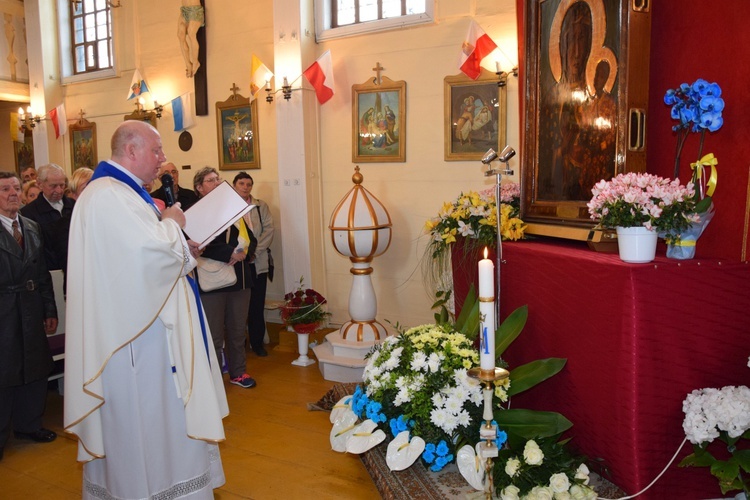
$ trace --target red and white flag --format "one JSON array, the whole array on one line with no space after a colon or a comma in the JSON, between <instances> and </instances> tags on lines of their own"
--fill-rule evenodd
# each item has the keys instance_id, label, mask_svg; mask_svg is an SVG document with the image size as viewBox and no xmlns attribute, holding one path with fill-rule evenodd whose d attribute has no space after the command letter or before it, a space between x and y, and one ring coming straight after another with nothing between
<instances>
[{"instance_id":1,"label":"red and white flag","mask_svg":"<svg viewBox=\"0 0 750 500\"><path fill-rule=\"evenodd\" d=\"M475 80L479 77L481 69L480 65L483 58L489 54L498 47L494 42L475 21L472 20L469 29L468 33L462 45L459 66L460 70L469 77Z\"/></svg>"},{"instance_id":2,"label":"red and white flag","mask_svg":"<svg viewBox=\"0 0 750 500\"><path fill-rule=\"evenodd\" d=\"M55 134L56 138L66 134L68 130L67 118L64 103L54 108L48 112L48 116L52 123L55 130Z\"/></svg>"},{"instance_id":3,"label":"red and white flag","mask_svg":"<svg viewBox=\"0 0 750 500\"><path fill-rule=\"evenodd\" d=\"M317 98L320 104L327 102L334 94L334 80L332 68L332 62L330 49L321 56L308 68L302 73L305 77L315 89Z\"/></svg>"}]
</instances>

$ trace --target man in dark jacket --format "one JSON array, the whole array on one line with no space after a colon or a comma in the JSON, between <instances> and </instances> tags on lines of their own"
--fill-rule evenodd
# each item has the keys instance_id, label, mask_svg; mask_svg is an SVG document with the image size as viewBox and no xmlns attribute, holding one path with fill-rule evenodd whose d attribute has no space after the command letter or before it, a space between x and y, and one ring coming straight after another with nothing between
<instances>
[{"instance_id":1,"label":"man in dark jacket","mask_svg":"<svg viewBox=\"0 0 750 500\"><path fill-rule=\"evenodd\" d=\"M43 240L41 230L36 223L19 215L21 188L20 180L11 172L0 172L0 411L0 461L11 430L15 430L15 438L44 442L51 442L57 437L55 433L41 427L46 398L47 379L52 367L52 358L45 333L54 333L57 327L57 314L51 278L43 258Z\"/></svg>"},{"instance_id":2,"label":"man in dark jacket","mask_svg":"<svg viewBox=\"0 0 750 500\"><path fill-rule=\"evenodd\" d=\"M43 193L34 201L23 207L20 214L38 223L43 233L45 258L48 270L67 269L67 264L68 235L72 213L75 201L63 195L66 185L66 176L62 168L54 164L39 166L38 173L38 183Z\"/></svg>"},{"instance_id":3,"label":"man in dark jacket","mask_svg":"<svg viewBox=\"0 0 750 500\"><path fill-rule=\"evenodd\" d=\"M171 175L174 181L174 190L175 202L180 202L182 210L185 211L191 207L198 199L198 197L195 191L185 188L179 186L179 171L175 165L170 162L163 163L159 175L159 179L165 174L167 173ZM159 188L150 193L152 198L161 200L166 202L166 198L163 185L159 187Z\"/></svg>"}]
</instances>

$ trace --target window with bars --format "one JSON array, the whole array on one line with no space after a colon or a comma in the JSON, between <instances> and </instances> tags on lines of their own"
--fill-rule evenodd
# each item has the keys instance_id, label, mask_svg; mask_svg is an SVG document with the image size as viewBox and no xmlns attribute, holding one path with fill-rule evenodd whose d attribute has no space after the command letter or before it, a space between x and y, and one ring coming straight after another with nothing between
<instances>
[{"instance_id":1,"label":"window with bars","mask_svg":"<svg viewBox=\"0 0 750 500\"><path fill-rule=\"evenodd\" d=\"M409 25L432 22L434 0L315 0L316 22L316 37L318 41L327 39L404 27Z\"/></svg>"},{"instance_id":2,"label":"window with bars","mask_svg":"<svg viewBox=\"0 0 750 500\"><path fill-rule=\"evenodd\" d=\"M73 71L76 75L100 71L106 69L113 68L112 41L112 22L109 4L106 0L81 0L70 2L70 24L72 48Z\"/></svg>"}]
</instances>

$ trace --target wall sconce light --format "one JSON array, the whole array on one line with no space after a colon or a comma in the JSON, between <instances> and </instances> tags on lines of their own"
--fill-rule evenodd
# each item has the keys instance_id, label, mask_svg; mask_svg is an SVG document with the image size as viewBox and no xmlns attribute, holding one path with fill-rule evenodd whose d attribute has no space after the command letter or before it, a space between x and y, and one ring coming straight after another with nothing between
<instances>
[{"instance_id":1,"label":"wall sconce light","mask_svg":"<svg viewBox=\"0 0 750 500\"><path fill-rule=\"evenodd\" d=\"M154 108L153 110L156 114L157 119L160 119L164 110L163 105L160 105L155 99L154 101Z\"/></svg>"},{"instance_id":2,"label":"wall sconce light","mask_svg":"<svg viewBox=\"0 0 750 500\"><path fill-rule=\"evenodd\" d=\"M301 87L296 88L292 88L291 84L289 84L287 77L284 77L282 86L280 90L282 94L284 99L288 101L291 100L292 92L296 90L306 90ZM265 90L267 94L266 97L266 102L271 103L274 101L273 94L278 93L279 90L275 91L272 90L268 81L267 80Z\"/></svg>"},{"instance_id":3,"label":"wall sconce light","mask_svg":"<svg viewBox=\"0 0 750 500\"><path fill-rule=\"evenodd\" d=\"M515 76L513 77L518 77L518 66L513 67L509 72L503 71L500 67L500 63L496 61L496 68L497 70L495 74L498 76L498 87L503 87L507 85L507 80L510 75Z\"/></svg>"},{"instance_id":4,"label":"wall sconce light","mask_svg":"<svg viewBox=\"0 0 750 500\"><path fill-rule=\"evenodd\" d=\"M283 83L282 88L283 98L287 101L291 99L291 95L292 91L291 85L288 82L287 77L283 77Z\"/></svg>"},{"instance_id":5,"label":"wall sconce light","mask_svg":"<svg viewBox=\"0 0 750 500\"><path fill-rule=\"evenodd\" d=\"M40 123L43 118L43 116L33 114L30 105L25 112L20 106L18 112L20 127L24 132L28 130L34 129L36 125Z\"/></svg>"},{"instance_id":6,"label":"wall sconce light","mask_svg":"<svg viewBox=\"0 0 750 500\"><path fill-rule=\"evenodd\" d=\"M145 109L145 101L143 97L139 97L135 102L135 106L136 108L133 115L145 115L152 112L155 114L157 119L161 118L164 110L164 106L160 104L155 100L153 109Z\"/></svg>"}]
</instances>

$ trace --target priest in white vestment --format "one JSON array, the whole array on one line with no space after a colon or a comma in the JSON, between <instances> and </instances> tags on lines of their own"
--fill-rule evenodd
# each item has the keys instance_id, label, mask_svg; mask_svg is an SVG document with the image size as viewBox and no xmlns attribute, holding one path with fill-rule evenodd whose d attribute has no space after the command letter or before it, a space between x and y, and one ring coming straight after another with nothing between
<instances>
[{"instance_id":1,"label":"priest in white vestment","mask_svg":"<svg viewBox=\"0 0 750 500\"><path fill-rule=\"evenodd\" d=\"M196 265L197 245L185 240L181 228L186 221L178 204L159 212L142 185L153 181L165 159L158 130L143 121L126 121L118 127L112 138L112 160L100 163L93 177L76 204L71 223L68 271L64 428L79 437L78 460L83 462L83 498L176 498L213 499L213 490L225 482L217 443L225 438L222 419L229 413L220 370L211 341L211 335L190 272Z\"/></svg>"}]
</instances>

